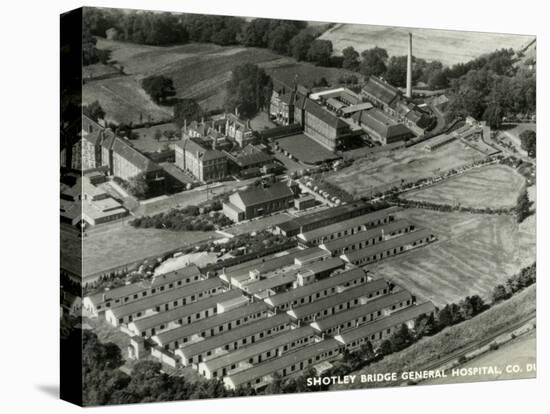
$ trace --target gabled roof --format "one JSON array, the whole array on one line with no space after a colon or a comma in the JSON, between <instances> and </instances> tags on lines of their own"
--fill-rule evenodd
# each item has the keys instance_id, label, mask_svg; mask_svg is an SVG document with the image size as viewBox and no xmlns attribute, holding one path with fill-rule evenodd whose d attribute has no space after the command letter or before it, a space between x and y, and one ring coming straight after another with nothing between
<instances>
[{"instance_id":1,"label":"gabled roof","mask_svg":"<svg viewBox=\"0 0 550 414\"><path fill-rule=\"evenodd\" d=\"M161 168L155 163L132 146L122 138L116 137L113 144L112 148L113 152L119 155L135 166L143 172L147 172L159 170Z\"/></svg>"},{"instance_id":2,"label":"gabled roof","mask_svg":"<svg viewBox=\"0 0 550 414\"><path fill-rule=\"evenodd\" d=\"M366 275L365 271L359 267L351 270L334 275L317 282L312 283L269 297L265 301L275 307L288 303L291 303L296 300L327 289L338 286L345 285L355 280L365 277Z\"/></svg>"},{"instance_id":3,"label":"gabled roof","mask_svg":"<svg viewBox=\"0 0 550 414\"><path fill-rule=\"evenodd\" d=\"M399 311L395 312L388 316L366 324L337 336L336 339L345 344L349 344L354 341L369 337L374 334L381 332L388 328L394 327L415 319L419 316L434 312L435 308L431 302L426 302L419 305L409 307Z\"/></svg>"},{"instance_id":4,"label":"gabled roof","mask_svg":"<svg viewBox=\"0 0 550 414\"><path fill-rule=\"evenodd\" d=\"M396 97L400 95L400 91L389 84L378 78L374 76L370 76L367 82L363 87L363 91L375 97L389 106L393 102Z\"/></svg>"},{"instance_id":5,"label":"gabled roof","mask_svg":"<svg viewBox=\"0 0 550 414\"><path fill-rule=\"evenodd\" d=\"M218 150L214 149L208 148L204 146L192 139L184 139L174 144L187 152L192 153L195 158L200 159L207 161L216 159L225 158L224 153Z\"/></svg>"},{"instance_id":6,"label":"gabled roof","mask_svg":"<svg viewBox=\"0 0 550 414\"><path fill-rule=\"evenodd\" d=\"M293 193L290 187L284 182L278 182L268 187L264 187L260 186L247 189L236 194L241 200L244 205L249 207L266 203L277 200L293 197Z\"/></svg>"},{"instance_id":7,"label":"gabled roof","mask_svg":"<svg viewBox=\"0 0 550 414\"><path fill-rule=\"evenodd\" d=\"M322 331L335 328L345 323L356 320L362 317L387 308L394 305L407 301L412 301L412 296L406 289L398 292L380 297L369 302L363 305L357 306L349 310L337 313L325 318L319 319L314 323L314 327Z\"/></svg>"}]
</instances>

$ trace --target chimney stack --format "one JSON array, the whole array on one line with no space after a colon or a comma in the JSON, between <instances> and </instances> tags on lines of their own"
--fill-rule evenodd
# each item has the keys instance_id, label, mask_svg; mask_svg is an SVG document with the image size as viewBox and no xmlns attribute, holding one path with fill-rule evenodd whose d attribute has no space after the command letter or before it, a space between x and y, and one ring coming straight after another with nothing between
<instances>
[{"instance_id":1,"label":"chimney stack","mask_svg":"<svg viewBox=\"0 0 550 414\"><path fill-rule=\"evenodd\" d=\"M406 89L406 97L411 99L412 95L412 33L409 33L409 42L407 60L407 68Z\"/></svg>"}]
</instances>

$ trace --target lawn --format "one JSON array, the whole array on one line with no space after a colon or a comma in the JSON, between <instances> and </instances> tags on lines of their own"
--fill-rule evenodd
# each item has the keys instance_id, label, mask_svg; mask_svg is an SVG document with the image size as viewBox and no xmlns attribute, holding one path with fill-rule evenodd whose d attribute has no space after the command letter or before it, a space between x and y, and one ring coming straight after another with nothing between
<instances>
[{"instance_id":1,"label":"lawn","mask_svg":"<svg viewBox=\"0 0 550 414\"><path fill-rule=\"evenodd\" d=\"M397 213L398 218L405 218L421 227L431 229L439 240L432 244L385 260L368 267L377 275L386 277L405 287L422 300L430 300L437 305L441 305L458 300L468 295L478 294L489 300L494 287L516 273L522 268L536 261L536 248L535 217L531 216L519 225L515 217L510 215L486 215L454 212L446 213L420 209L406 209Z\"/></svg>"},{"instance_id":2,"label":"lawn","mask_svg":"<svg viewBox=\"0 0 550 414\"><path fill-rule=\"evenodd\" d=\"M155 125L148 128L142 128L134 129L133 132L139 137L136 139L131 141L133 146L142 152L150 153L162 150L167 146L172 149L174 148L175 144L180 139L170 139L163 135L162 135L160 141L155 138L157 131L161 133L175 133L179 135L179 127L174 123L166 123L164 124Z\"/></svg>"},{"instance_id":3,"label":"lawn","mask_svg":"<svg viewBox=\"0 0 550 414\"><path fill-rule=\"evenodd\" d=\"M460 166L485 158L484 155L459 141L455 141L431 152L424 150L422 144L389 152L371 154L370 156L356 161L350 166L335 172L327 174L324 178L328 181L357 196L366 196L379 191L384 191L403 182L413 182L419 179L429 177Z\"/></svg>"},{"instance_id":4,"label":"lawn","mask_svg":"<svg viewBox=\"0 0 550 414\"><path fill-rule=\"evenodd\" d=\"M211 239L217 239L222 237L214 232L175 232L157 229L135 229L126 222L109 224L95 229L87 233L82 242L82 250L83 254L82 263L84 278L88 275L144 260L148 258L155 258L173 250ZM73 257L78 252L76 248L81 241L74 233L62 229L61 238L62 251L68 256L62 259L62 265L66 263L73 269L78 265L78 260Z\"/></svg>"},{"instance_id":5,"label":"lawn","mask_svg":"<svg viewBox=\"0 0 550 414\"><path fill-rule=\"evenodd\" d=\"M132 76L121 76L118 77L87 82L83 86L82 95L83 103L87 104L94 101L98 101L106 113L106 120L118 123L130 123L139 124L145 122L154 122L169 121L173 116L173 112L172 108L159 106L154 102L150 98L141 87L140 83Z\"/></svg>"},{"instance_id":6,"label":"lawn","mask_svg":"<svg viewBox=\"0 0 550 414\"><path fill-rule=\"evenodd\" d=\"M390 355L380 361L353 373L358 375L370 373L406 372L420 369L438 358L449 354L470 344L481 341L496 334L508 326L521 321L533 313L536 308L536 285L532 285L508 300L496 306L469 320L448 328L433 336L424 338L403 351ZM363 388L366 384L356 383L350 388ZM387 383L368 384L374 386L391 385Z\"/></svg>"},{"instance_id":7,"label":"lawn","mask_svg":"<svg viewBox=\"0 0 550 414\"><path fill-rule=\"evenodd\" d=\"M468 61L482 54L505 48L512 48L517 49L526 45L532 40L534 36L507 34L473 32L384 26L352 24L341 24L324 33L320 38L332 41L336 53L340 53L346 46L352 46L360 52L366 49L376 46L385 48L390 56L395 55L406 55L408 46L408 33L413 33L413 53L417 57L429 60L439 60L448 65Z\"/></svg>"},{"instance_id":8,"label":"lawn","mask_svg":"<svg viewBox=\"0 0 550 414\"><path fill-rule=\"evenodd\" d=\"M438 204L457 205L476 208L510 208L516 205L518 196L526 180L512 168L504 165L491 165L469 171L459 176L449 179L430 187L405 193L401 197L411 200Z\"/></svg>"}]
</instances>

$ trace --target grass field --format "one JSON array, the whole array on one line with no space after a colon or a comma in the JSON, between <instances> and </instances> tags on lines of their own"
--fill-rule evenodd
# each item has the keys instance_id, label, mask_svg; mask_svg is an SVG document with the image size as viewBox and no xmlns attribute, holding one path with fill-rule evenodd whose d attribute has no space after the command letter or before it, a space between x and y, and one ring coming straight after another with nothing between
<instances>
[{"instance_id":1,"label":"grass field","mask_svg":"<svg viewBox=\"0 0 550 414\"><path fill-rule=\"evenodd\" d=\"M157 122L170 120L173 115L173 109L166 107L162 107L153 102L141 87L140 83L133 76L120 76L120 77L98 80L88 82L83 85L82 95L83 103L87 104L97 100L105 111L107 120L118 123L128 123Z\"/></svg>"},{"instance_id":2,"label":"grass field","mask_svg":"<svg viewBox=\"0 0 550 414\"><path fill-rule=\"evenodd\" d=\"M405 287L420 298L431 300L437 305L441 305L458 300L468 295L478 294L489 299L495 285L502 283L510 276L515 274L522 268L536 261L536 246L535 217L531 216L518 225L514 216L502 215L487 215L464 213L446 213L420 209L406 209L396 213L398 217L407 219L421 227L431 229L439 241L407 253L393 257L369 266L376 275L388 278Z\"/></svg>"},{"instance_id":3,"label":"grass field","mask_svg":"<svg viewBox=\"0 0 550 414\"><path fill-rule=\"evenodd\" d=\"M381 191L399 184L401 180L414 181L423 178L485 158L483 154L467 146L459 141L455 141L432 152L425 151L421 144L387 153L377 153L356 161L350 166L333 173L328 174L325 179L333 184L337 185L351 194L356 194L357 196L368 195L372 192Z\"/></svg>"},{"instance_id":4,"label":"grass field","mask_svg":"<svg viewBox=\"0 0 550 414\"><path fill-rule=\"evenodd\" d=\"M237 65L254 62L264 68L268 74L293 82L296 73L300 82L310 86L324 76L331 84L336 84L342 75L352 73L338 68L322 68L279 55L267 49L232 46L223 47L212 44L191 44L179 46L163 47L139 45L102 39L98 39L98 48L111 50L112 64L125 72L128 76L90 82L84 86L84 101L89 102L98 99L112 121L119 122L144 122L149 120L158 121L169 119L171 111L154 104L142 90L140 86L141 79L150 75L164 75L173 79L177 98L195 98L205 110L222 109L226 96L225 87L231 76L232 69Z\"/></svg>"},{"instance_id":5,"label":"grass field","mask_svg":"<svg viewBox=\"0 0 550 414\"><path fill-rule=\"evenodd\" d=\"M486 207L495 208L510 208L516 205L518 196L525 183L525 179L513 169L504 165L491 165L486 167L472 170L433 186L405 193L402 197L410 200L441 204L459 205L467 207L482 208Z\"/></svg>"},{"instance_id":6,"label":"grass field","mask_svg":"<svg viewBox=\"0 0 550 414\"><path fill-rule=\"evenodd\" d=\"M82 262L83 274L87 275L113 268L154 256L161 255L165 252L210 239L222 238L216 232L175 232L153 229L135 229L126 222L110 224L92 231L82 240L82 247L83 255ZM61 239L62 251L68 256L65 261L71 260L70 256L77 252L76 248L81 242L73 232L61 231ZM78 265L78 260L71 264ZM64 261L62 257L62 266Z\"/></svg>"},{"instance_id":7,"label":"grass field","mask_svg":"<svg viewBox=\"0 0 550 414\"><path fill-rule=\"evenodd\" d=\"M517 49L527 45L533 36L506 34L443 30L397 27L351 24L341 24L324 33L321 38L333 41L335 53L340 53L346 46L352 46L360 52L366 49L376 46L387 49L389 55L406 55L408 46L408 33L413 33L413 52L415 56L429 60L439 59L445 64L449 65L470 60L482 54L505 48L512 48Z\"/></svg>"},{"instance_id":8,"label":"grass field","mask_svg":"<svg viewBox=\"0 0 550 414\"><path fill-rule=\"evenodd\" d=\"M532 285L523 291L517 294L510 299L484 312L476 317L451 327L445 329L441 332L431 337L425 337L405 350L388 356L382 360L354 373L355 374L401 372L418 370L435 360L470 344L489 338L508 326L521 321L533 313L536 308L536 285ZM364 388L366 384L356 383L351 388ZM390 384L378 383L371 386L381 386Z\"/></svg>"}]
</instances>

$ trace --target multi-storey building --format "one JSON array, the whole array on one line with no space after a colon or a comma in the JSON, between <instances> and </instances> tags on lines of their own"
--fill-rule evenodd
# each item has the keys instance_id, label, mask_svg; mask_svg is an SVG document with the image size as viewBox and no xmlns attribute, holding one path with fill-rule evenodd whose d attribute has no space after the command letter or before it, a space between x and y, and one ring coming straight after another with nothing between
<instances>
[{"instance_id":1,"label":"multi-storey building","mask_svg":"<svg viewBox=\"0 0 550 414\"><path fill-rule=\"evenodd\" d=\"M221 151L207 147L204 143L202 144L191 138L184 137L182 141L177 143L175 147L175 164L183 170L191 173L197 180L205 182L224 179L228 173L228 166L227 159Z\"/></svg>"}]
</instances>

